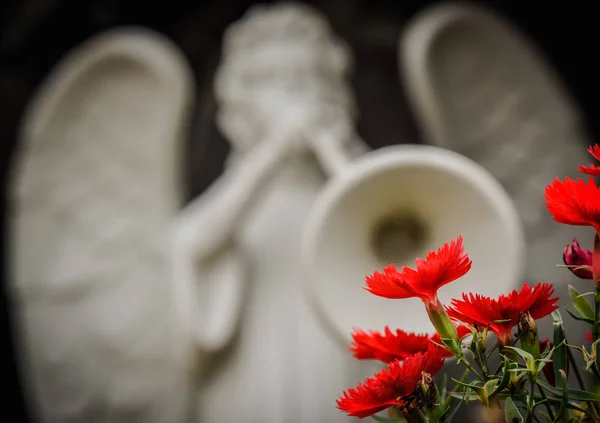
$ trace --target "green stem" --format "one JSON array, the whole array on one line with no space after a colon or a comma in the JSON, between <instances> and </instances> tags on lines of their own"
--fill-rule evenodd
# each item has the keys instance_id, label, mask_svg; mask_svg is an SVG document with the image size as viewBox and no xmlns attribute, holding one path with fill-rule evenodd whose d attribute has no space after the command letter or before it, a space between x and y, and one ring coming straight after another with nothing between
<instances>
[{"instance_id":1,"label":"green stem","mask_svg":"<svg viewBox=\"0 0 600 423\"><path fill-rule=\"evenodd\" d=\"M594 246L592 260L592 272L596 290L595 295L595 315L594 324L592 330L594 341L597 341L600 337L600 276L597 271L600 266L598 262L598 259L600 255L600 234L595 230L594 239ZM587 402L590 413L593 413L594 419L595 421L599 421L598 411L595 404L592 402ZM595 374L598 380L597 368ZM581 390L585 390L583 386ZM575 369L578 368L574 365ZM569 349L567 346L567 352Z\"/></svg>"},{"instance_id":2,"label":"green stem","mask_svg":"<svg viewBox=\"0 0 600 423\"><path fill-rule=\"evenodd\" d=\"M600 265L597 261L600 256L600 234L595 230L594 239L594 246L592 258L592 272L594 283L596 288L595 303L595 320L593 328L593 337L594 341L598 340L600 336L600 276L596 269L600 267Z\"/></svg>"},{"instance_id":3,"label":"green stem","mask_svg":"<svg viewBox=\"0 0 600 423\"><path fill-rule=\"evenodd\" d=\"M470 371L467 367L463 373L461 377L460 381L462 383L457 383L456 384L453 391L459 393L466 389L465 385L460 384L465 383L467 379L470 372ZM445 407L448 407L452 405L452 402L456 399L452 396L448 395L444 403Z\"/></svg>"},{"instance_id":4,"label":"green stem","mask_svg":"<svg viewBox=\"0 0 600 423\"><path fill-rule=\"evenodd\" d=\"M595 321L592 329L594 341L600 338L600 287L596 287L595 302Z\"/></svg>"},{"instance_id":5,"label":"green stem","mask_svg":"<svg viewBox=\"0 0 600 423\"><path fill-rule=\"evenodd\" d=\"M480 368L483 376L487 381L489 373L486 357L485 352L482 352L478 347L476 350L476 354L474 354L474 358L476 362Z\"/></svg>"},{"instance_id":6,"label":"green stem","mask_svg":"<svg viewBox=\"0 0 600 423\"><path fill-rule=\"evenodd\" d=\"M571 364L571 368L572 368L574 372L579 385L581 389L585 391L586 389L584 381L578 368L578 366L570 349L568 345L565 342L565 345L564 345L566 349L568 358Z\"/></svg>"},{"instance_id":7,"label":"green stem","mask_svg":"<svg viewBox=\"0 0 600 423\"><path fill-rule=\"evenodd\" d=\"M600 422L600 417L598 413L598 407L596 403L590 402L585 402L588 406L589 410L589 414L593 416L595 422ZM594 364L591 368L592 372L598 381L600 381L600 375L595 365Z\"/></svg>"},{"instance_id":8,"label":"green stem","mask_svg":"<svg viewBox=\"0 0 600 423\"><path fill-rule=\"evenodd\" d=\"M595 422L599 422L600 420L595 403L591 402L586 402L587 405L589 409L589 414L592 415L593 418Z\"/></svg>"},{"instance_id":9,"label":"green stem","mask_svg":"<svg viewBox=\"0 0 600 423\"><path fill-rule=\"evenodd\" d=\"M464 364L466 368L470 371L481 381L485 382L485 381L468 360L463 356L458 358L458 362Z\"/></svg>"},{"instance_id":10,"label":"green stem","mask_svg":"<svg viewBox=\"0 0 600 423\"><path fill-rule=\"evenodd\" d=\"M597 404L591 401L586 401L587 406L589 410L589 414L593 416L594 420L594 421L598 422L600 421L600 417L598 413L598 408Z\"/></svg>"},{"instance_id":11,"label":"green stem","mask_svg":"<svg viewBox=\"0 0 600 423\"><path fill-rule=\"evenodd\" d=\"M545 400L544 404L549 416L551 420L551 421L555 421L555 417L551 407L545 394L542 388L538 385L537 384L538 390L543 400Z\"/></svg>"},{"instance_id":12,"label":"green stem","mask_svg":"<svg viewBox=\"0 0 600 423\"><path fill-rule=\"evenodd\" d=\"M486 353L486 359L489 359L496 350L499 349L498 345L496 344L490 351Z\"/></svg>"},{"instance_id":13,"label":"green stem","mask_svg":"<svg viewBox=\"0 0 600 423\"><path fill-rule=\"evenodd\" d=\"M531 378L530 376L530 390L528 398L527 407L527 412L526 423L531 423L533 419L534 411L533 407L534 403L534 391L536 383L532 376Z\"/></svg>"},{"instance_id":14,"label":"green stem","mask_svg":"<svg viewBox=\"0 0 600 423\"><path fill-rule=\"evenodd\" d=\"M563 331L563 338L565 339L565 343L564 348L565 346L567 352L567 356L571 366L570 366L573 370L581 390L586 391L585 383L579 369L572 352L567 342L566 336ZM587 401L586 403L588 407L590 412L594 417L595 420L598 421L598 415L596 405L591 401ZM598 302L596 306L598 308Z\"/></svg>"},{"instance_id":15,"label":"green stem","mask_svg":"<svg viewBox=\"0 0 600 423\"><path fill-rule=\"evenodd\" d=\"M493 374L494 376L498 375L498 374L502 369L504 365L504 364L502 361L497 367Z\"/></svg>"},{"instance_id":16,"label":"green stem","mask_svg":"<svg viewBox=\"0 0 600 423\"><path fill-rule=\"evenodd\" d=\"M600 374L597 369L596 366L591 366L591 369L593 374L596 378L599 382L600 380Z\"/></svg>"}]
</instances>

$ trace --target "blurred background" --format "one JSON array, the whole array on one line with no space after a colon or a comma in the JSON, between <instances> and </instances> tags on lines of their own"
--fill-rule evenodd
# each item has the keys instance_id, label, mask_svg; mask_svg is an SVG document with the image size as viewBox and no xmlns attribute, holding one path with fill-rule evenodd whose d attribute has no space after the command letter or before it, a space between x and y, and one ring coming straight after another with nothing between
<instances>
[{"instance_id":1,"label":"blurred background","mask_svg":"<svg viewBox=\"0 0 600 423\"><path fill-rule=\"evenodd\" d=\"M25 106L38 85L56 63L71 49L89 37L103 30L122 25L144 25L164 34L179 46L189 61L193 70L197 89L185 165L186 196L190 199L201 193L221 174L230 146L219 132L214 121L216 109L212 83L219 60L223 32L229 24L239 19L254 2L241 0L145 2L118 0L65 1L59 0L5 0L2 5L0 32L0 134L2 149L2 206L6 216L6 195L8 166L15 147L17 129ZM404 142L419 142L422 138L406 101L405 92L398 74L397 56L398 36L407 21L421 10L436 2L411 0L316 0L305 2L314 6L327 17L335 32L348 42L355 56L355 70L352 82L361 112L357 131L374 148ZM600 27L598 10L592 2L559 2L481 1L480 3L500 12L523 30L540 46L579 104L591 141L599 138L600 126L598 98L600 87L596 58ZM29 421L15 359L13 325L9 315L10 303L3 288L2 303L2 337L7 355L3 361L5 392L3 412L11 416L7 421L16 422ZM3 233L7 225L3 220Z\"/></svg>"}]
</instances>

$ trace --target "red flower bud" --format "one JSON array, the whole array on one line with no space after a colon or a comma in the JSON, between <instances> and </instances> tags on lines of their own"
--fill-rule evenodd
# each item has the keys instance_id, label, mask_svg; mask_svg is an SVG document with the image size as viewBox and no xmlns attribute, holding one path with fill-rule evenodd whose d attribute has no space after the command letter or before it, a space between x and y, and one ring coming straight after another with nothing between
<instances>
[{"instance_id":1,"label":"red flower bud","mask_svg":"<svg viewBox=\"0 0 600 423\"><path fill-rule=\"evenodd\" d=\"M593 264L593 253L589 250L581 248L576 237L571 244L564 247L563 260L566 265L574 267L569 267L569 270L578 277L584 279L593 279L592 262Z\"/></svg>"}]
</instances>

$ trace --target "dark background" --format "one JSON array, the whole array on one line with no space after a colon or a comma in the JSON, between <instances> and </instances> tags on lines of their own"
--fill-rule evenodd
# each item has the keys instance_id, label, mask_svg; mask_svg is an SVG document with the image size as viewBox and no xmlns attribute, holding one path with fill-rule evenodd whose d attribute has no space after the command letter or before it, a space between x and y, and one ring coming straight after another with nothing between
<instances>
[{"instance_id":1,"label":"dark background","mask_svg":"<svg viewBox=\"0 0 600 423\"><path fill-rule=\"evenodd\" d=\"M218 62L222 32L229 23L241 17L253 1L246 0L184 1L172 0L164 2L104 0L3 0L0 18L0 124L2 207L4 217L7 209L6 195L8 166L16 141L15 136L24 107L40 81L66 52L93 34L116 25L144 25L164 33L180 46L194 69L197 85L197 101L194 120L191 130L187 168L190 197L202 192L219 174L229 147L218 133L213 122L215 104L212 95L212 77ZM405 101L397 70L396 53L398 36L405 22L433 1L401 0L314 0L305 2L314 5L328 16L333 27L353 48L356 60L355 87L361 111L359 132L374 147L408 141L420 142ZM597 99L600 92L597 59L600 11L593 2L544 2L516 1L479 1L509 18L538 43L580 103L592 140L598 139L600 134ZM9 422L28 421L20 390L12 347L11 323L8 314L9 303L3 283L0 303L3 349L8 354L1 362L7 368L2 372L5 393L3 414ZM6 274L6 260L2 260L2 275ZM6 234L6 219L3 219L2 234Z\"/></svg>"}]
</instances>

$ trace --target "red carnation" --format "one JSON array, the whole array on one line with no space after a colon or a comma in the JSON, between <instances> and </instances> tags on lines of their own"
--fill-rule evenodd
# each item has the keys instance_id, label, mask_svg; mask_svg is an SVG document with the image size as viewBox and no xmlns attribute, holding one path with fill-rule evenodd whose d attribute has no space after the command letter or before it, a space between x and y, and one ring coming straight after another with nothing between
<instances>
[{"instance_id":1,"label":"red carnation","mask_svg":"<svg viewBox=\"0 0 600 423\"><path fill-rule=\"evenodd\" d=\"M575 237L572 244L568 244L565 248L563 254L563 260L566 265L573 266L568 268L573 274L583 279L593 279L593 255L592 251L580 247L577 239Z\"/></svg>"},{"instance_id":2,"label":"red carnation","mask_svg":"<svg viewBox=\"0 0 600 423\"><path fill-rule=\"evenodd\" d=\"M377 272L366 278L366 289L374 295L392 299L419 298L425 302L437 302L437 289L461 277L468 272L471 267L472 262L464 252L461 235L456 240L445 244L435 252L429 252L424 259L416 259L416 270L405 266L399 271L395 265L391 264L384 268L382 273Z\"/></svg>"},{"instance_id":3,"label":"red carnation","mask_svg":"<svg viewBox=\"0 0 600 423\"><path fill-rule=\"evenodd\" d=\"M366 289L375 295L393 299L417 298L422 299L429 317L437 332L441 337L452 341L451 349L456 356L462 354L458 345L459 340L456 328L447 315L437 295L438 288L461 277L470 270L472 262L464 251L461 235L456 240L445 244L436 251L429 252L424 259L416 259L416 269L404 267L399 271L393 264L384 268L383 273L377 272L366 278Z\"/></svg>"},{"instance_id":4,"label":"red carnation","mask_svg":"<svg viewBox=\"0 0 600 423\"><path fill-rule=\"evenodd\" d=\"M497 335L500 345L512 345L511 329L519 323L519 318L521 314L529 313L534 320L544 317L558 308L556 304L558 297L551 298L554 292L553 286L548 283L541 283L533 287L525 283L519 291L514 290L507 295L500 295L497 299L471 294L462 294L462 300L452 299L452 307L447 308L448 316L467 324L480 328L487 327Z\"/></svg>"},{"instance_id":5,"label":"red carnation","mask_svg":"<svg viewBox=\"0 0 600 423\"><path fill-rule=\"evenodd\" d=\"M580 178L573 180L567 177L564 182L557 178L550 184L546 187L545 192L546 204L548 211L552 214L555 221L565 224L579 226L591 226L600 232L600 187L596 186L595 181L591 178L586 182Z\"/></svg>"},{"instance_id":6,"label":"red carnation","mask_svg":"<svg viewBox=\"0 0 600 423\"><path fill-rule=\"evenodd\" d=\"M592 164L587 166L579 165L579 171L586 174L594 176L600 176L600 167L596 165ZM600 161L600 146L596 145L589 147L587 151L597 160Z\"/></svg>"},{"instance_id":7,"label":"red carnation","mask_svg":"<svg viewBox=\"0 0 600 423\"><path fill-rule=\"evenodd\" d=\"M426 376L433 376L441 369L444 359L440 353L440 348L432 347L424 353L417 353L407 358L403 361L393 361L383 370L360 384L356 388L347 390L337 401L338 408L351 416L362 418L368 417L381 411L393 406L403 409L412 403L411 398L415 393L418 383Z\"/></svg>"},{"instance_id":8,"label":"red carnation","mask_svg":"<svg viewBox=\"0 0 600 423\"><path fill-rule=\"evenodd\" d=\"M431 346L444 345L439 334L419 334L398 329L394 332L386 326L383 332L373 331L366 332L358 329L352 333L353 343L349 348L356 359L375 359L387 363L397 360L401 361L417 353L425 353ZM470 329L462 325L456 327L460 339L471 333ZM444 357L449 357L454 354L443 347L439 346L440 352Z\"/></svg>"}]
</instances>

